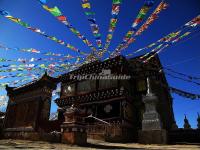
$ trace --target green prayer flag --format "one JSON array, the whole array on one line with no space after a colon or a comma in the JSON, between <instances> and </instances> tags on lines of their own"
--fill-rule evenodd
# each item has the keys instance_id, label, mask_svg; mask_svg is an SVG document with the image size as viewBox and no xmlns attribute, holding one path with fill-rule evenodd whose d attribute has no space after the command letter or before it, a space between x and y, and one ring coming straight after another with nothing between
<instances>
[{"instance_id":1,"label":"green prayer flag","mask_svg":"<svg viewBox=\"0 0 200 150\"><path fill-rule=\"evenodd\" d=\"M118 4L122 3L122 0L113 0L113 4Z\"/></svg>"},{"instance_id":2,"label":"green prayer flag","mask_svg":"<svg viewBox=\"0 0 200 150\"><path fill-rule=\"evenodd\" d=\"M126 34L126 38L131 38L132 34Z\"/></svg>"},{"instance_id":3,"label":"green prayer flag","mask_svg":"<svg viewBox=\"0 0 200 150\"><path fill-rule=\"evenodd\" d=\"M3 58L0 58L0 62L3 62L7 60Z\"/></svg>"},{"instance_id":4,"label":"green prayer flag","mask_svg":"<svg viewBox=\"0 0 200 150\"><path fill-rule=\"evenodd\" d=\"M46 6L42 6L53 15L56 17L63 15L62 14L58 7L55 6L54 8L49 8Z\"/></svg>"},{"instance_id":5,"label":"green prayer flag","mask_svg":"<svg viewBox=\"0 0 200 150\"><path fill-rule=\"evenodd\" d=\"M102 35L100 34L94 34L95 37L100 37Z\"/></svg>"},{"instance_id":6,"label":"green prayer flag","mask_svg":"<svg viewBox=\"0 0 200 150\"><path fill-rule=\"evenodd\" d=\"M22 77L23 75L24 74L21 73L17 74L17 77Z\"/></svg>"},{"instance_id":7,"label":"green prayer flag","mask_svg":"<svg viewBox=\"0 0 200 150\"><path fill-rule=\"evenodd\" d=\"M137 18L139 18L143 19L144 18L146 14L145 14L139 13L141 14L138 14Z\"/></svg>"},{"instance_id":8,"label":"green prayer flag","mask_svg":"<svg viewBox=\"0 0 200 150\"><path fill-rule=\"evenodd\" d=\"M108 34L108 39L112 39L112 34Z\"/></svg>"},{"instance_id":9,"label":"green prayer flag","mask_svg":"<svg viewBox=\"0 0 200 150\"><path fill-rule=\"evenodd\" d=\"M81 52L79 53L85 55L87 53Z\"/></svg>"},{"instance_id":10,"label":"green prayer flag","mask_svg":"<svg viewBox=\"0 0 200 150\"><path fill-rule=\"evenodd\" d=\"M26 23L20 21L19 23L18 21L19 24L27 28L28 27L30 26Z\"/></svg>"},{"instance_id":11,"label":"green prayer flag","mask_svg":"<svg viewBox=\"0 0 200 150\"><path fill-rule=\"evenodd\" d=\"M24 71L24 68L19 68L16 70L20 71ZM14 70L13 69L13 71L14 71Z\"/></svg>"},{"instance_id":12,"label":"green prayer flag","mask_svg":"<svg viewBox=\"0 0 200 150\"><path fill-rule=\"evenodd\" d=\"M52 40L56 41L57 40L56 37L51 37Z\"/></svg>"},{"instance_id":13,"label":"green prayer flag","mask_svg":"<svg viewBox=\"0 0 200 150\"><path fill-rule=\"evenodd\" d=\"M90 15L95 15L95 13L93 12L85 12L85 15L89 16Z\"/></svg>"}]
</instances>

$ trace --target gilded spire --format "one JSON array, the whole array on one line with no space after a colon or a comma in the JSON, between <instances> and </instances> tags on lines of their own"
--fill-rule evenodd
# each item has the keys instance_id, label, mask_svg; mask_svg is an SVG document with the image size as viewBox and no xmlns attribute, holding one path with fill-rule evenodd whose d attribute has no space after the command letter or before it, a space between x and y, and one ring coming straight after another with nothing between
<instances>
[{"instance_id":1,"label":"gilded spire","mask_svg":"<svg viewBox=\"0 0 200 150\"><path fill-rule=\"evenodd\" d=\"M152 95L153 95L151 84L150 78L148 76L147 78L147 95L151 96Z\"/></svg>"}]
</instances>

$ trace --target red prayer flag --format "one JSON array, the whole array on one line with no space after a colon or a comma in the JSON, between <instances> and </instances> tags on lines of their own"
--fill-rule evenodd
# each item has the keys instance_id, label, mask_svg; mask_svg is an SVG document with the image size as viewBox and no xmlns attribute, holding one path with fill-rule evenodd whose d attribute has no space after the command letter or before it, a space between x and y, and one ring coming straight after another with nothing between
<instances>
[{"instance_id":1,"label":"red prayer flag","mask_svg":"<svg viewBox=\"0 0 200 150\"><path fill-rule=\"evenodd\" d=\"M66 21L66 17L64 16L59 16L56 18L60 21Z\"/></svg>"}]
</instances>

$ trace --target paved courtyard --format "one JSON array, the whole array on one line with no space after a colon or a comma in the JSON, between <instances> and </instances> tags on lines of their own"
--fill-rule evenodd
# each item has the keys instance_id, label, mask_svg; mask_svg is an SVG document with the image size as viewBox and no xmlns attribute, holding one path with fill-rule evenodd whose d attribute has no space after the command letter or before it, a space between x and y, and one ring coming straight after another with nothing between
<instances>
[{"instance_id":1,"label":"paved courtyard","mask_svg":"<svg viewBox=\"0 0 200 150\"><path fill-rule=\"evenodd\" d=\"M133 143L124 144L118 143L109 143L96 140L88 140L88 142L89 144L85 147L72 146L64 144L52 143L45 142L39 141L33 141L15 140L0 140L0 149L28 149L41 150L54 149L61 150L80 149L123 149L142 150L146 150L144 149L153 150L200 150L200 145L145 145Z\"/></svg>"}]
</instances>

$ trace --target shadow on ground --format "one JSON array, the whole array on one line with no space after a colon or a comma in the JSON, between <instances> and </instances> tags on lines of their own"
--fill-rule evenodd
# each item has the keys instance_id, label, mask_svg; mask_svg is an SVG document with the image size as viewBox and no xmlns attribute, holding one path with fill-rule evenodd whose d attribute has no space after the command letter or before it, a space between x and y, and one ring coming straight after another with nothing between
<instances>
[{"instance_id":1,"label":"shadow on ground","mask_svg":"<svg viewBox=\"0 0 200 150\"><path fill-rule=\"evenodd\" d=\"M86 145L82 147L86 148L90 148L103 149L126 149L137 150L141 150L143 149L135 148L130 148L122 146L115 146L109 145L105 145L95 144L89 143Z\"/></svg>"}]
</instances>

